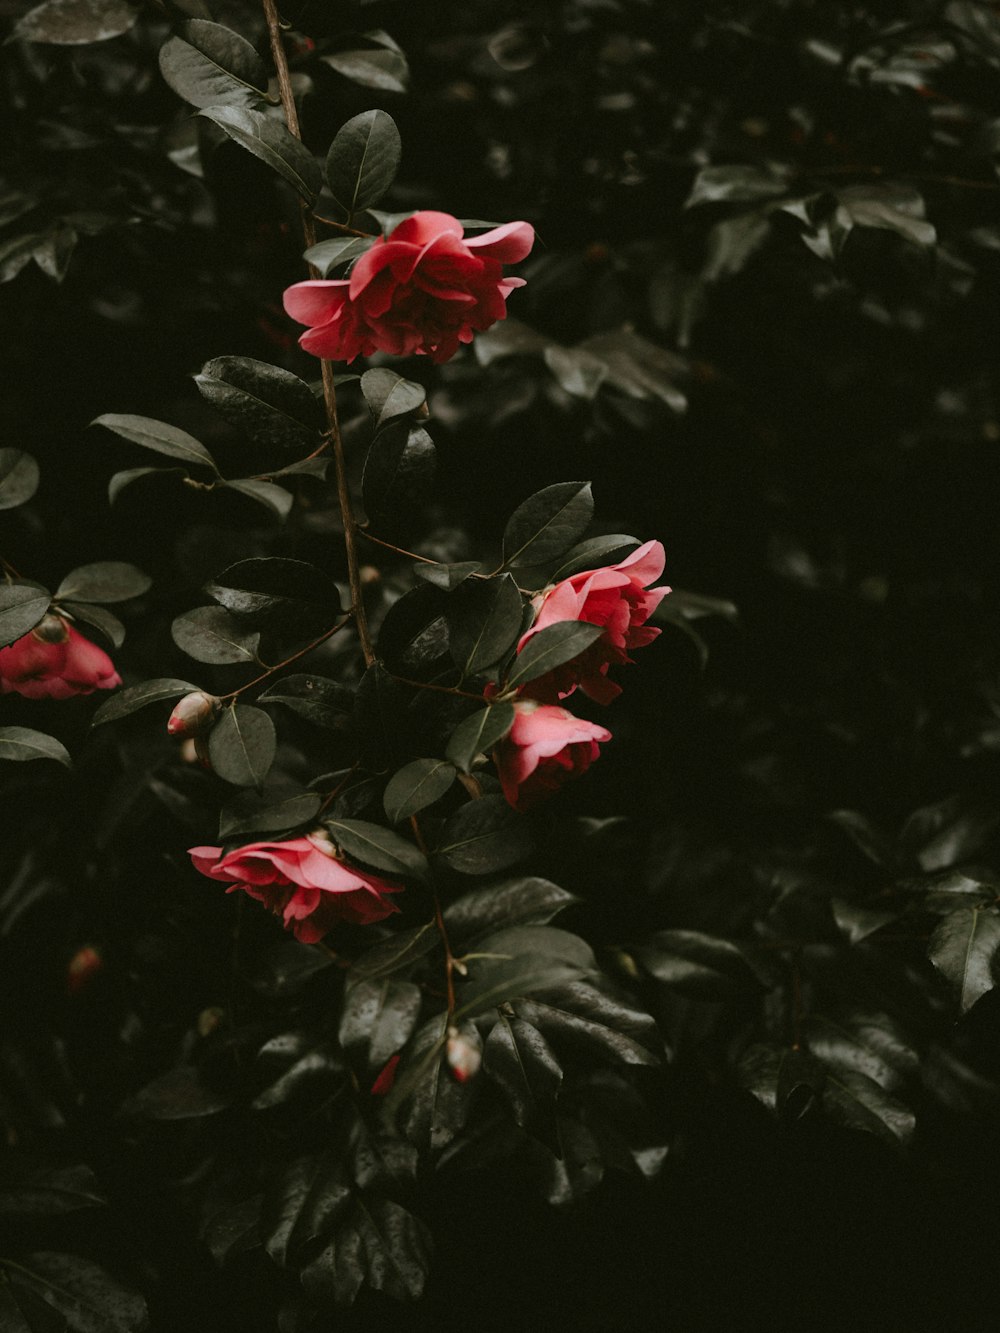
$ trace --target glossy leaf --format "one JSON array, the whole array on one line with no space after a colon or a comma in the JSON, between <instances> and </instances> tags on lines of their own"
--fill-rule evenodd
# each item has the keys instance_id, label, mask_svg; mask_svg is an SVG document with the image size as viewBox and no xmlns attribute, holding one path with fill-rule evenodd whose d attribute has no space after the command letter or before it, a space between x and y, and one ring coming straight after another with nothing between
<instances>
[{"instance_id":1,"label":"glossy leaf","mask_svg":"<svg viewBox=\"0 0 1000 1333\"><path fill-rule=\"evenodd\" d=\"M508 868L527 855L533 845L528 823L511 808L502 796L487 796L478 800L470 801L448 818L441 832L435 855L446 867L467 874L485 874Z\"/></svg>"},{"instance_id":2,"label":"glossy leaf","mask_svg":"<svg viewBox=\"0 0 1000 1333\"><path fill-rule=\"evenodd\" d=\"M123 602L142 595L152 586L151 578L133 565L124 562L111 561L89 564L75 569L64 578L55 593L55 598L60 600L90 602L101 604Z\"/></svg>"},{"instance_id":3,"label":"glossy leaf","mask_svg":"<svg viewBox=\"0 0 1000 1333\"><path fill-rule=\"evenodd\" d=\"M326 160L325 175L332 194L349 218L356 212L376 205L392 184L401 161L402 147L398 130L391 116L380 110L371 110L353 117L343 125L334 138Z\"/></svg>"},{"instance_id":4,"label":"glossy leaf","mask_svg":"<svg viewBox=\"0 0 1000 1333\"><path fill-rule=\"evenodd\" d=\"M224 807L220 815L219 837L225 839L242 835L287 833L311 822L320 809L322 798L317 792L296 791L281 796L271 790L261 794L247 789L241 792Z\"/></svg>"},{"instance_id":5,"label":"glossy leaf","mask_svg":"<svg viewBox=\"0 0 1000 1333\"><path fill-rule=\"evenodd\" d=\"M487 935L502 927L546 924L558 913L578 900L576 896L544 878L532 876L512 879L469 891L444 908L444 919L452 940L467 950Z\"/></svg>"},{"instance_id":6,"label":"glossy leaf","mask_svg":"<svg viewBox=\"0 0 1000 1333\"><path fill-rule=\"evenodd\" d=\"M53 759L69 768L72 763L70 756L64 745L53 737L34 729L18 726L0 726L0 761L22 762L43 759Z\"/></svg>"},{"instance_id":7,"label":"glossy leaf","mask_svg":"<svg viewBox=\"0 0 1000 1333\"><path fill-rule=\"evenodd\" d=\"M916 1118L912 1111L865 1074L842 1068L834 1070L827 1068L823 1090L823 1105L825 1110L848 1127L874 1134L896 1147L909 1141L915 1128Z\"/></svg>"},{"instance_id":8,"label":"glossy leaf","mask_svg":"<svg viewBox=\"0 0 1000 1333\"><path fill-rule=\"evenodd\" d=\"M264 506L282 521L287 517L291 510L295 498L285 488L254 478L247 478L227 481L221 484L225 487L245 496Z\"/></svg>"},{"instance_id":9,"label":"glossy leaf","mask_svg":"<svg viewBox=\"0 0 1000 1333\"><path fill-rule=\"evenodd\" d=\"M997 984L998 952L1000 948L1000 914L992 907L971 906L958 908L943 919L936 928L928 944L928 957L952 987L957 996L961 1012L965 1012Z\"/></svg>"},{"instance_id":10,"label":"glossy leaf","mask_svg":"<svg viewBox=\"0 0 1000 1333\"><path fill-rule=\"evenodd\" d=\"M323 822L334 841L350 857L375 868L399 876L423 877L427 871L426 859L412 842L389 829L367 821L339 819L327 816Z\"/></svg>"},{"instance_id":11,"label":"glossy leaf","mask_svg":"<svg viewBox=\"0 0 1000 1333\"><path fill-rule=\"evenodd\" d=\"M478 675L495 665L512 650L522 628L524 602L514 580L509 574L493 578L465 581L452 595L448 604L447 619L452 657L465 675Z\"/></svg>"},{"instance_id":12,"label":"glossy leaf","mask_svg":"<svg viewBox=\"0 0 1000 1333\"><path fill-rule=\"evenodd\" d=\"M286 370L249 357L221 356L208 361L194 378L200 393L229 422L265 446L311 450L316 447L323 422L319 403L307 384Z\"/></svg>"},{"instance_id":13,"label":"glossy leaf","mask_svg":"<svg viewBox=\"0 0 1000 1333\"><path fill-rule=\"evenodd\" d=\"M171 631L175 644L189 656L200 662L215 664L230 664L255 661L260 637L259 633L246 631L241 622L220 606L196 608L177 617L172 624Z\"/></svg>"},{"instance_id":14,"label":"glossy leaf","mask_svg":"<svg viewBox=\"0 0 1000 1333\"><path fill-rule=\"evenodd\" d=\"M455 776L454 764L444 760L427 758L414 760L395 774L386 787L383 799L384 808L390 821L395 824L417 813L441 798L452 786Z\"/></svg>"},{"instance_id":15,"label":"glossy leaf","mask_svg":"<svg viewBox=\"0 0 1000 1333\"><path fill-rule=\"evenodd\" d=\"M465 718L453 732L448 743L446 754L451 763L464 772L469 773L478 754L487 754L509 731L515 721L515 712L512 702L500 701Z\"/></svg>"},{"instance_id":16,"label":"glossy leaf","mask_svg":"<svg viewBox=\"0 0 1000 1333\"><path fill-rule=\"evenodd\" d=\"M239 704L223 710L208 736L208 754L214 772L223 779L237 786L261 788L274 759L277 743L274 725L269 715L259 708Z\"/></svg>"},{"instance_id":17,"label":"glossy leaf","mask_svg":"<svg viewBox=\"0 0 1000 1333\"><path fill-rule=\"evenodd\" d=\"M446 591L452 591L462 583L472 574L481 570L481 563L476 561L445 564L419 562L413 566L413 572L416 577Z\"/></svg>"},{"instance_id":18,"label":"glossy leaf","mask_svg":"<svg viewBox=\"0 0 1000 1333\"><path fill-rule=\"evenodd\" d=\"M609 534L588 539L579 543L566 553L556 570L552 573L550 581L554 583L580 572L593 570L620 562L641 544L638 539L625 534Z\"/></svg>"},{"instance_id":19,"label":"glossy leaf","mask_svg":"<svg viewBox=\"0 0 1000 1333\"><path fill-rule=\"evenodd\" d=\"M125 627L115 615L102 606L69 601L62 604L62 608L74 621L97 630L113 648L120 648L125 638Z\"/></svg>"},{"instance_id":20,"label":"glossy leaf","mask_svg":"<svg viewBox=\"0 0 1000 1333\"><path fill-rule=\"evenodd\" d=\"M361 377L361 389L372 416L376 432L391 419L417 411L425 403L426 391L420 383L406 379L385 367L376 367L365 372Z\"/></svg>"},{"instance_id":21,"label":"glossy leaf","mask_svg":"<svg viewBox=\"0 0 1000 1333\"><path fill-rule=\"evenodd\" d=\"M170 37L159 50L159 66L165 81L184 100L196 107L257 105L266 97L268 71L252 45L229 27L200 19L193 19L182 26L183 37Z\"/></svg>"},{"instance_id":22,"label":"glossy leaf","mask_svg":"<svg viewBox=\"0 0 1000 1333\"><path fill-rule=\"evenodd\" d=\"M90 424L102 426L135 444L167 456L178 459L188 464L208 467L218 475L218 470L210 453L198 440L176 427L153 419L134 415L102 414Z\"/></svg>"},{"instance_id":23,"label":"glossy leaf","mask_svg":"<svg viewBox=\"0 0 1000 1333\"><path fill-rule=\"evenodd\" d=\"M183 469L160 468L154 467L140 467L121 470L113 474L109 480L108 487L108 502L113 505L123 491L134 482L144 477L156 475L163 475L183 473Z\"/></svg>"},{"instance_id":24,"label":"glossy leaf","mask_svg":"<svg viewBox=\"0 0 1000 1333\"><path fill-rule=\"evenodd\" d=\"M16 1265L5 1265L5 1277L16 1288L25 1289L41 1300L60 1322L57 1326L78 1333L143 1333L148 1327L148 1315L145 1301L141 1295L120 1283L96 1264L75 1254L39 1251L20 1258Z\"/></svg>"},{"instance_id":25,"label":"glossy leaf","mask_svg":"<svg viewBox=\"0 0 1000 1333\"><path fill-rule=\"evenodd\" d=\"M613 988L606 978L575 977L562 980L552 988L542 988L529 998L516 998L513 1003L516 1013L540 1029L558 1051L578 1055L587 1060L597 1059L632 1065L658 1065L663 1044L654 1019L644 1011L637 1009L627 996Z\"/></svg>"},{"instance_id":26,"label":"glossy leaf","mask_svg":"<svg viewBox=\"0 0 1000 1333\"><path fill-rule=\"evenodd\" d=\"M150 704L176 699L200 688L189 682L172 678L164 678L147 681L127 688L115 694L100 705L91 720L94 726L120 719Z\"/></svg>"},{"instance_id":27,"label":"glossy leaf","mask_svg":"<svg viewBox=\"0 0 1000 1333\"><path fill-rule=\"evenodd\" d=\"M468 962L468 977L461 983L458 1014L462 1016L474 1016L513 998L562 984L596 968L596 962L591 948L579 937L550 926L522 925L502 929L482 939Z\"/></svg>"},{"instance_id":28,"label":"glossy leaf","mask_svg":"<svg viewBox=\"0 0 1000 1333\"><path fill-rule=\"evenodd\" d=\"M356 959L348 974L348 983L352 985L365 980L381 979L405 971L414 966L439 944L439 938L433 921L404 931L399 931L375 945Z\"/></svg>"},{"instance_id":29,"label":"glossy leaf","mask_svg":"<svg viewBox=\"0 0 1000 1333\"><path fill-rule=\"evenodd\" d=\"M365 464L362 482L362 491L365 508L372 524L379 530L410 514L425 501L434 475L437 455L432 439L422 427L409 425L404 419L379 433L371 446Z\"/></svg>"},{"instance_id":30,"label":"glossy leaf","mask_svg":"<svg viewBox=\"0 0 1000 1333\"><path fill-rule=\"evenodd\" d=\"M27 41L59 45L82 45L106 41L127 32L135 23L138 17L138 10L126 0L44 0L19 19L13 34Z\"/></svg>"},{"instance_id":31,"label":"glossy leaf","mask_svg":"<svg viewBox=\"0 0 1000 1333\"><path fill-rule=\"evenodd\" d=\"M38 585L29 583L0 583L0 648L7 646L31 631L47 614L51 600L50 594Z\"/></svg>"},{"instance_id":32,"label":"glossy leaf","mask_svg":"<svg viewBox=\"0 0 1000 1333\"><path fill-rule=\"evenodd\" d=\"M254 624L291 633L317 634L333 625L341 612L340 594L334 580L318 568L303 561L272 557L243 560L225 569L203 590L231 614L250 618Z\"/></svg>"},{"instance_id":33,"label":"glossy leaf","mask_svg":"<svg viewBox=\"0 0 1000 1333\"><path fill-rule=\"evenodd\" d=\"M539 1030L522 1018L510 1018L501 1012L484 1045L484 1070L500 1087L511 1106L516 1122L548 1145L558 1157L560 1151L555 1114L556 1101L562 1082L562 1070L549 1044Z\"/></svg>"},{"instance_id":34,"label":"glossy leaf","mask_svg":"<svg viewBox=\"0 0 1000 1333\"><path fill-rule=\"evenodd\" d=\"M507 676L506 683L509 687L522 686L578 656L605 633L605 627L584 622L564 621L548 626L532 636L518 654Z\"/></svg>"},{"instance_id":35,"label":"glossy leaf","mask_svg":"<svg viewBox=\"0 0 1000 1333\"><path fill-rule=\"evenodd\" d=\"M362 980L351 986L346 993L339 1029L339 1041L349 1056L360 1063L368 1077L376 1075L391 1057L405 1045L417 1022L421 1007L421 990L412 982L389 978L378 981Z\"/></svg>"},{"instance_id":36,"label":"glossy leaf","mask_svg":"<svg viewBox=\"0 0 1000 1333\"><path fill-rule=\"evenodd\" d=\"M342 730L350 725L355 699L354 692L346 686L324 677L310 674L296 674L281 678L256 699L258 705L280 703L313 724L332 730Z\"/></svg>"},{"instance_id":37,"label":"glossy leaf","mask_svg":"<svg viewBox=\"0 0 1000 1333\"><path fill-rule=\"evenodd\" d=\"M167 1071L144 1086L133 1098L131 1108L135 1114L147 1119L159 1121L189 1120L217 1114L229 1105L229 1098L207 1086L201 1078L198 1070L191 1066L183 1065Z\"/></svg>"},{"instance_id":38,"label":"glossy leaf","mask_svg":"<svg viewBox=\"0 0 1000 1333\"><path fill-rule=\"evenodd\" d=\"M0 448L0 510L15 508L29 501L37 490L40 478L40 471L36 460L32 455L22 450L13 448Z\"/></svg>"},{"instance_id":39,"label":"glossy leaf","mask_svg":"<svg viewBox=\"0 0 1000 1333\"><path fill-rule=\"evenodd\" d=\"M220 127L226 135L267 165L290 184L310 204L314 203L323 183L320 170L312 154L288 130L282 123L247 107L223 106L209 106L198 112Z\"/></svg>"},{"instance_id":40,"label":"glossy leaf","mask_svg":"<svg viewBox=\"0 0 1000 1333\"><path fill-rule=\"evenodd\" d=\"M338 52L322 57L325 63L358 85L379 90L402 93L406 91L409 77L408 65L404 55L396 50L374 50L358 49Z\"/></svg>"},{"instance_id":41,"label":"glossy leaf","mask_svg":"<svg viewBox=\"0 0 1000 1333\"><path fill-rule=\"evenodd\" d=\"M694 998L715 999L725 998L760 986L756 976L739 947L730 941L695 931L683 930L660 931L635 952L649 973L658 980Z\"/></svg>"},{"instance_id":42,"label":"glossy leaf","mask_svg":"<svg viewBox=\"0 0 1000 1333\"><path fill-rule=\"evenodd\" d=\"M307 249L302 256L306 262L319 270L321 277L327 277L332 269L342 264L348 264L371 248L372 241L362 237L342 237L320 241Z\"/></svg>"},{"instance_id":43,"label":"glossy leaf","mask_svg":"<svg viewBox=\"0 0 1000 1333\"><path fill-rule=\"evenodd\" d=\"M521 504L508 521L503 538L504 565L514 568L544 564L561 556L580 538L592 519L594 507L590 483L566 482L550 486L534 494Z\"/></svg>"}]
</instances>

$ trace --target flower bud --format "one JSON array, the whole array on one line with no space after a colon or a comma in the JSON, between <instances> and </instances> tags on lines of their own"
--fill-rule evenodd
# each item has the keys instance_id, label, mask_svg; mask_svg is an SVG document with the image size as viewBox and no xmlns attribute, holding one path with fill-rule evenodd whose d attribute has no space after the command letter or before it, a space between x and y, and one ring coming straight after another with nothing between
<instances>
[{"instance_id":1,"label":"flower bud","mask_svg":"<svg viewBox=\"0 0 1000 1333\"><path fill-rule=\"evenodd\" d=\"M78 949L69 962L66 974L66 988L69 995L73 996L82 992L103 968L104 962L102 954L92 945L84 945Z\"/></svg>"},{"instance_id":2,"label":"flower bud","mask_svg":"<svg viewBox=\"0 0 1000 1333\"><path fill-rule=\"evenodd\" d=\"M214 718L220 702L218 698L200 691L194 691L183 697L174 708L167 722L167 730L170 735L188 737L196 735L204 731Z\"/></svg>"},{"instance_id":3,"label":"flower bud","mask_svg":"<svg viewBox=\"0 0 1000 1333\"><path fill-rule=\"evenodd\" d=\"M456 1081L460 1083L468 1082L478 1073L482 1060L481 1048L474 1029L459 1030L453 1027L449 1029L446 1050L448 1064Z\"/></svg>"}]
</instances>

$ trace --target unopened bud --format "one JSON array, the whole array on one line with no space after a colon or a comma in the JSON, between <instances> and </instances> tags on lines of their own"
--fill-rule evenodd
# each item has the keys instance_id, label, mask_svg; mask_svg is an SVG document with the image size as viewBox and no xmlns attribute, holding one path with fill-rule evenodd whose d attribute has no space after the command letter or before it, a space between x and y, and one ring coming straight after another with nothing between
<instances>
[{"instance_id":1,"label":"unopened bud","mask_svg":"<svg viewBox=\"0 0 1000 1333\"><path fill-rule=\"evenodd\" d=\"M33 637L42 642L53 644L66 642L69 633L67 624L60 616L48 613L32 631Z\"/></svg>"},{"instance_id":2,"label":"unopened bud","mask_svg":"<svg viewBox=\"0 0 1000 1333\"><path fill-rule=\"evenodd\" d=\"M206 729L213 719L220 703L218 698L200 691L194 691L183 697L174 708L167 722L167 730L170 735L188 737L197 735Z\"/></svg>"},{"instance_id":3,"label":"unopened bud","mask_svg":"<svg viewBox=\"0 0 1000 1333\"><path fill-rule=\"evenodd\" d=\"M482 1060L482 1054L477 1035L473 1029L460 1032L456 1027L449 1028L446 1051L448 1063L457 1082L464 1083L470 1080L478 1073Z\"/></svg>"},{"instance_id":4,"label":"unopened bud","mask_svg":"<svg viewBox=\"0 0 1000 1333\"><path fill-rule=\"evenodd\" d=\"M376 567L369 564L361 566L358 571L359 579L362 586L372 586L381 582L381 571Z\"/></svg>"},{"instance_id":5,"label":"unopened bud","mask_svg":"<svg viewBox=\"0 0 1000 1333\"><path fill-rule=\"evenodd\" d=\"M104 962L102 954L92 945L84 945L78 949L69 962L66 975L66 986L68 994L76 995L83 991L92 980L103 968Z\"/></svg>"}]
</instances>

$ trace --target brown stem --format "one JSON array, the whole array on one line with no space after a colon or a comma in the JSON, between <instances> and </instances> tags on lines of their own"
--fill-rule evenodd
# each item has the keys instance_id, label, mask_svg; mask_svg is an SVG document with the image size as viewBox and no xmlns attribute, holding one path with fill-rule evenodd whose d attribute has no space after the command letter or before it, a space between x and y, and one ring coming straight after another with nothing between
<instances>
[{"instance_id":1,"label":"brown stem","mask_svg":"<svg viewBox=\"0 0 1000 1333\"><path fill-rule=\"evenodd\" d=\"M372 233L368 233L351 227L347 224L341 223L325 217L314 212L312 215L313 220L335 229L345 234L360 238L369 239L377 239Z\"/></svg>"},{"instance_id":2,"label":"brown stem","mask_svg":"<svg viewBox=\"0 0 1000 1333\"><path fill-rule=\"evenodd\" d=\"M323 391L333 449L339 505L342 517L349 578L355 622L366 665L371 666L376 660L363 602L352 500L347 475L343 441L338 418L333 365L325 359L321 361ZM286 55L283 45L276 0L262 0L285 119L289 130L295 137L302 139ZM303 235L308 248L316 244L316 233L313 219L304 202L300 200ZM319 277L318 270L309 265L311 277Z\"/></svg>"},{"instance_id":3,"label":"brown stem","mask_svg":"<svg viewBox=\"0 0 1000 1333\"><path fill-rule=\"evenodd\" d=\"M399 676L394 673L387 673L395 680L413 688L440 692L471 699L481 703L485 701L485 696L461 690L457 687L442 686L428 682L423 682Z\"/></svg>"},{"instance_id":4,"label":"brown stem","mask_svg":"<svg viewBox=\"0 0 1000 1333\"><path fill-rule=\"evenodd\" d=\"M405 557L419 562L436 565L442 563L393 544L372 534L366 528L358 526L358 533L367 540Z\"/></svg>"},{"instance_id":5,"label":"brown stem","mask_svg":"<svg viewBox=\"0 0 1000 1333\"><path fill-rule=\"evenodd\" d=\"M437 890L432 885L432 891L435 915L435 921L445 955L445 966L447 997L447 1025L451 1027L456 1007L456 1000L454 980L455 959L451 949L449 937L445 923ZM429 854L428 849L418 822L417 815L412 815L409 820L418 848L426 858Z\"/></svg>"},{"instance_id":6,"label":"brown stem","mask_svg":"<svg viewBox=\"0 0 1000 1333\"><path fill-rule=\"evenodd\" d=\"M237 689L219 697L223 699L235 699L249 689L267 679L278 671L302 658L351 622L352 616L349 617L332 627L307 645L282 661L268 668L261 674Z\"/></svg>"}]
</instances>

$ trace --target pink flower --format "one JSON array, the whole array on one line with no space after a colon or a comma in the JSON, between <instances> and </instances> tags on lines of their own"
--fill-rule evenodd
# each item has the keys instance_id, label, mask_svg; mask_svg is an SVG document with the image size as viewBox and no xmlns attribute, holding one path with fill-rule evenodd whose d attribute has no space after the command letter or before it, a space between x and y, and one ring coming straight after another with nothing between
<instances>
[{"instance_id":1,"label":"pink flower","mask_svg":"<svg viewBox=\"0 0 1000 1333\"><path fill-rule=\"evenodd\" d=\"M505 797L516 810L524 811L558 790L565 781L586 771L599 754L599 744L611 740L611 733L603 727L577 718L562 707L539 704L532 700L519 699L515 703L515 720L510 732L497 746L494 757Z\"/></svg>"},{"instance_id":2,"label":"pink flower","mask_svg":"<svg viewBox=\"0 0 1000 1333\"><path fill-rule=\"evenodd\" d=\"M98 689L113 689L122 683L112 661L104 651L82 635L61 616L49 614L31 631L0 651L0 693L17 693L25 697L64 699L77 695L89 694Z\"/></svg>"},{"instance_id":3,"label":"pink flower","mask_svg":"<svg viewBox=\"0 0 1000 1333\"><path fill-rule=\"evenodd\" d=\"M371 873L346 866L337 857L332 843L324 832L318 832L285 841L252 843L225 854L220 847L205 846L188 849L196 869L210 878L231 883L230 893L241 889L283 918L284 925L303 943L316 943L340 921L364 925L372 924L398 910L384 895L398 892L402 886L386 882Z\"/></svg>"},{"instance_id":4,"label":"pink flower","mask_svg":"<svg viewBox=\"0 0 1000 1333\"><path fill-rule=\"evenodd\" d=\"M503 277L502 264L519 262L530 253L535 231L527 222L513 222L464 240L462 226L452 215L424 210L401 222L387 238L379 238L356 262L348 279L307 281L293 285L284 294L285 311L298 322L310 326L298 341L305 350L324 359L349 362L378 350L397 355L428 354L436 364L448 360L464 342L506 316L506 297L525 280Z\"/></svg>"},{"instance_id":5,"label":"pink flower","mask_svg":"<svg viewBox=\"0 0 1000 1333\"><path fill-rule=\"evenodd\" d=\"M659 541L649 541L616 565L578 573L548 589L537 602L537 618L518 643L519 652L534 635L551 625L565 621L583 621L604 627L604 633L578 656L525 686L525 694L551 704L571 694L578 686L593 700L607 705L622 691L619 686L606 678L609 665L630 663L628 651L651 643L661 631L645 624L663 597L670 591L669 587L650 587L662 574L666 557Z\"/></svg>"},{"instance_id":6,"label":"pink flower","mask_svg":"<svg viewBox=\"0 0 1000 1333\"><path fill-rule=\"evenodd\" d=\"M373 1082L370 1090L371 1096L387 1096L392 1089L395 1079L397 1068L401 1058L401 1054L397 1053L390 1057Z\"/></svg>"}]
</instances>

